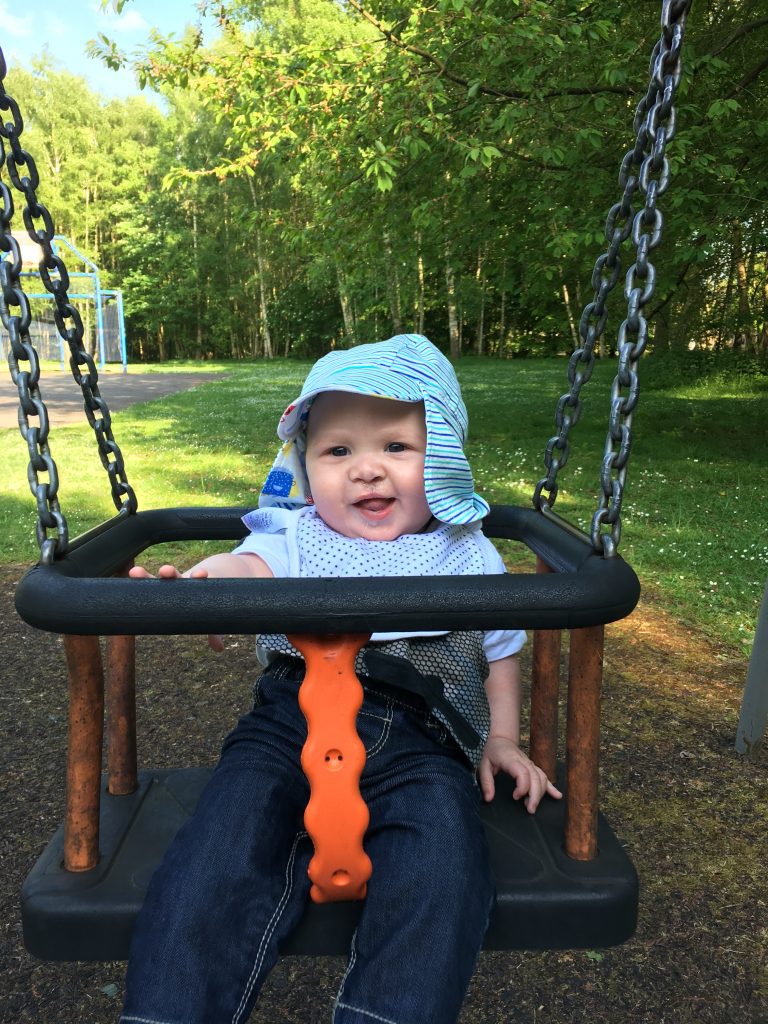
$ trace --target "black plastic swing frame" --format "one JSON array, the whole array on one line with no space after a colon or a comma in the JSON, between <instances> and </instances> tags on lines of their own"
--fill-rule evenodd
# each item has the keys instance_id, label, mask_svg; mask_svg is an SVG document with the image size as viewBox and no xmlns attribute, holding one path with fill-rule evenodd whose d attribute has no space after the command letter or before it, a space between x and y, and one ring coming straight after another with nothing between
<instances>
[{"instance_id":1,"label":"black plastic swing frame","mask_svg":"<svg viewBox=\"0 0 768 1024\"><path fill-rule=\"evenodd\" d=\"M246 508L172 508L117 516L74 542L65 556L48 565L36 565L21 580L16 593L16 610L30 626L75 635L253 633L272 632L319 633L384 632L417 628L441 630L521 628L569 629L604 624L626 617L636 605L641 588L633 570L621 557L602 558L585 538L553 516L513 506L495 506L482 524L486 536L522 542L552 569L551 573L450 577L392 577L387 578L158 581L111 578L146 549L159 543L208 540L236 541L248 533L241 520Z\"/></svg>"},{"instance_id":2,"label":"black plastic swing frame","mask_svg":"<svg viewBox=\"0 0 768 1024\"><path fill-rule=\"evenodd\" d=\"M619 557L603 558L584 536L554 515L516 507L494 507L482 526L488 536L521 542L553 571L502 576L273 580L131 580L112 577L150 546L160 543L207 540L234 541L245 535L241 508L173 508L118 516L75 541L64 558L32 568L17 587L16 606L24 621L44 630L83 635L294 632L299 633L377 632L404 629L577 629L605 624L628 616L638 601L640 589L634 570ZM170 840L193 809L209 773L203 768L140 772L138 790L127 797L101 793L99 863L92 870L74 873L63 869L63 828L55 835L26 880L21 900L25 944L32 954L51 960L109 960L126 958L133 923L151 876ZM587 862L570 858L563 848L565 802L545 801L533 817L512 799L509 780L501 780L496 799L482 809L498 891L497 902L485 943L487 949L591 948L619 944L635 933L639 883L632 863L602 815L597 819L597 856ZM282 953L345 954L360 912L360 904L309 905L302 923L283 946Z\"/></svg>"}]
</instances>

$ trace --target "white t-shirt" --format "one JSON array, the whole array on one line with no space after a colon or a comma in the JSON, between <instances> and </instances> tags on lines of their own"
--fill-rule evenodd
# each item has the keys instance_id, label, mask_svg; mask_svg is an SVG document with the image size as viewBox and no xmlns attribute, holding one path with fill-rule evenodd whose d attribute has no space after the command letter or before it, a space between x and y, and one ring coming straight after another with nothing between
<instances>
[{"instance_id":1,"label":"white t-shirt","mask_svg":"<svg viewBox=\"0 0 768 1024\"><path fill-rule=\"evenodd\" d=\"M256 509L242 518L251 532L235 550L236 554L250 553L260 555L276 578L302 577L335 578L429 575L480 575L506 573L506 568L496 548L483 534L479 524L453 525L435 521L431 528L421 534L408 534L391 541L376 541L344 537L328 527L311 506L296 510ZM519 652L527 636L523 630L493 630L484 633L484 650L489 663ZM444 635L447 631L374 633L370 639L375 642L409 637Z\"/></svg>"}]
</instances>

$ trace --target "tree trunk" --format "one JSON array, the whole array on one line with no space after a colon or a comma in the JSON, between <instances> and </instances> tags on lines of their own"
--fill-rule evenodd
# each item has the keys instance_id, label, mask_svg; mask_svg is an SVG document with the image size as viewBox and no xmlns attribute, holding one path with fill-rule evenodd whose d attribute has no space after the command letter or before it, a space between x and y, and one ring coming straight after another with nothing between
<instances>
[{"instance_id":1,"label":"tree trunk","mask_svg":"<svg viewBox=\"0 0 768 1024\"><path fill-rule=\"evenodd\" d=\"M422 246L421 232L417 231L416 235L417 253L417 294L416 317L416 330L418 334L424 334L425 300L425 279Z\"/></svg>"},{"instance_id":2,"label":"tree trunk","mask_svg":"<svg viewBox=\"0 0 768 1024\"><path fill-rule=\"evenodd\" d=\"M230 328L228 333L229 345L229 353L231 359L239 359L242 357L243 349L242 343L245 339L238 335L233 328L233 324L240 321L241 312L238 304L235 300L233 303L233 316L230 322Z\"/></svg>"},{"instance_id":3,"label":"tree trunk","mask_svg":"<svg viewBox=\"0 0 768 1024\"><path fill-rule=\"evenodd\" d=\"M498 350L497 354L500 359L504 357L506 326L506 288L501 292L500 315L499 335Z\"/></svg>"},{"instance_id":4,"label":"tree trunk","mask_svg":"<svg viewBox=\"0 0 768 1024\"><path fill-rule=\"evenodd\" d=\"M340 303L343 317L345 336L349 345L352 346L357 343L357 338L356 325L353 307L350 298L346 280L340 266L337 264L337 277Z\"/></svg>"},{"instance_id":5,"label":"tree trunk","mask_svg":"<svg viewBox=\"0 0 768 1024\"><path fill-rule=\"evenodd\" d=\"M257 257L257 264L259 283L259 297L261 332L263 344L263 353L265 357L271 358L274 356L268 314L267 293L265 277L265 262L263 258L262 249L261 229L257 226L256 233ZM246 175L252 199L254 211L259 213L255 186L252 177Z\"/></svg>"},{"instance_id":6,"label":"tree trunk","mask_svg":"<svg viewBox=\"0 0 768 1024\"><path fill-rule=\"evenodd\" d=\"M563 280L562 289L563 299L569 326L572 344L574 351L580 347L580 340L571 305L569 291L566 283ZM600 343L600 356L604 356L603 345L603 340L601 336Z\"/></svg>"},{"instance_id":7,"label":"tree trunk","mask_svg":"<svg viewBox=\"0 0 768 1024\"><path fill-rule=\"evenodd\" d=\"M266 358L272 358L274 354L272 344L268 314L265 278L265 262L263 258L261 240L261 229L257 228L256 234L257 246L257 259L259 282L261 331L263 340L263 353Z\"/></svg>"},{"instance_id":8,"label":"tree trunk","mask_svg":"<svg viewBox=\"0 0 768 1024\"><path fill-rule=\"evenodd\" d=\"M668 350L671 346L670 335L671 303L666 303L663 307L658 310L655 317L654 336L654 351Z\"/></svg>"},{"instance_id":9,"label":"tree trunk","mask_svg":"<svg viewBox=\"0 0 768 1024\"><path fill-rule=\"evenodd\" d=\"M744 260L742 240L742 225L737 220L734 224L734 246L736 270L736 282L738 293L739 322L737 335L734 339L734 348L752 347L750 306L746 265Z\"/></svg>"},{"instance_id":10,"label":"tree trunk","mask_svg":"<svg viewBox=\"0 0 768 1024\"><path fill-rule=\"evenodd\" d=\"M484 331L486 288L484 269L484 256L482 247L478 248L476 279L480 292L480 304L477 323L475 348L478 355L483 355L485 346Z\"/></svg>"},{"instance_id":11,"label":"tree trunk","mask_svg":"<svg viewBox=\"0 0 768 1024\"><path fill-rule=\"evenodd\" d=\"M386 260L386 278L388 293L388 298L394 333L399 334L402 330L402 326L399 279L396 262L393 255L389 234L386 230L383 235Z\"/></svg>"},{"instance_id":12,"label":"tree trunk","mask_svg":"<svg viewBox=\"0 0 768 1024\"><path fill-rule=\"evenodd\" d=\"M722 309L718 329L718 333L715 344L715 351L719 351L726 342L726 335L731 301L736 268L735 258L735 254L732 248L729 264L728 276L722 305Z\"/></svg>"},{"instance_id":13,"label":"tree trunk","mask_svg":"<svg viewBox=\"0 0 768 1024\"><path fill-rule=\"evenodd\" d=\"M762 290L763 300L763 320L758 343L758 353L768 357L768 275L763 280Z\"/></svg>"},{"instance_id":14,"label":"tree trunk","mask_svg":"<svg viewBox=\"0 0 768 1024\"><path fill-rule=\"evenodd\" d=\"M750 312L755 308L755 314L750 316L749 329L750 347L757 354L759 350L759 336L757 324L758 320L756 306L760 297L760 289L755 285L750 295L749 284L756 281L755 267L758 245L762 240L762 232L753 229L747 271L747 290Z\"/></svg>"},{"instance_id":15,"label":"tree trunk","mask_svg":"<svg viewBox=\"0 0 768 1024\"><path fill-rule=\"evenodd\" d=\"M445 269L449 338L450 359L457 359L460 354L460 341L455 292L455 277L452 262L452 256L449 243L445 243Z\"/></svg>"},{"instance_id":16,"label":"tree trunk","mask_svg":"<svg viewBox=\"0 0 768 1024\"><path fill-rule=\"evenodd\" d=\"M195 312L196 320L196 341L195 358L199 360L202 359L203 351L203 336L201 306L202 300L202 284L200 276L198 236L198 224L196 207L193 205L192 216L193 242L193 250L195 273L196 308Z\"/></svg>"},{"instance_id":17,"label":"tree trunk","mask_svg":"<svg viewBox=\"0 0 768 1024\"><path fill-rule=\"evenodd\" d=\"M84 228L84 242L83 249L87 254L89 242L89 214L90 190L87 184L84 189L85 195L85 205Z\"/></svg>"}]
</instances>

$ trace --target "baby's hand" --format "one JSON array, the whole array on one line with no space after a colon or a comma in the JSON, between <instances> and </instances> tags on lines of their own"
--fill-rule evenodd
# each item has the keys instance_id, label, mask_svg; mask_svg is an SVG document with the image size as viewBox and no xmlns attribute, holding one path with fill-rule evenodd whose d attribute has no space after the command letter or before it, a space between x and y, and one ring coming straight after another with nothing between
<instances>
[{"instance_id":1,"label":"baby's hand","mask_svg":"<svg viewBox=\"0 0 768 1024\"><path fill-rule=\"evenodd\" d=\"M129 577L137 579L148 579L152 578L169 579L192 578L208 578L208 573L206 569L194 567L184 573L180 572L177 568L169 564L164 564L158 570L157 577L154 576L141 566L134 566L129 571Z\"/></svg>"},{"instance_id":2,"label":"baby's hand","mask_svg":"<svg viewBox=\"0 0 768 1024\"><path fill-rule=\"evenodd\" d=\"M208 572L205 568L194 567L182 574L176 567L166 563L158 569L157 578L164 579L179 579L183 578L198 579L208 578ZM209 634L207 638L210 648L218 653L225 650L222 635ZM149 579L156 578L142 566L134 566L129 571L129 577L135 579Z\"/></svg>"},{"instance_id":3,"label":"baby's hand","mask_svg":"<svg viewBox=\"0 0 768 1024\"><path fill-rule=\"evenodd\" d=\"M534 813L542 797L547 794L559 800L563 795L548 779L545 773L528 758L514 741L506 737L491 735L486 743L478 770L478 776L484 799L488 802L492 800L495 794L494 776L500 771L504 771L515 779L516 785L513 794L515 800L525 796L525 806L530 813Z\"/></svg>"}]
</instances>

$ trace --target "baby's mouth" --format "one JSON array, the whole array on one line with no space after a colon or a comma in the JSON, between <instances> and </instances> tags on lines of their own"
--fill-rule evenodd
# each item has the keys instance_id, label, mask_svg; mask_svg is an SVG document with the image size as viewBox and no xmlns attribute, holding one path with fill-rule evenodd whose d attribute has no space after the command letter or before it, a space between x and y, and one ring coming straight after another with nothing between
<instances>
[{"instance_id":1,"label":"baby's mouth","mask_svg":"<svg viewBox=\"0 0 768 1024\"><path fill-rule=\"evenodd\" d=\"M372 513L378 513L384 511L393 503L394 499L384 497L370 496L361 499L354 503L356 507L364 511Z\"/></svg>"}]
</instances>

